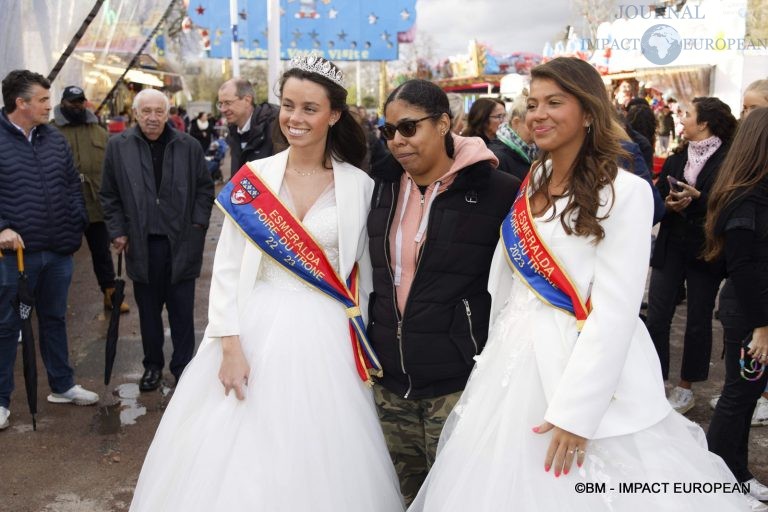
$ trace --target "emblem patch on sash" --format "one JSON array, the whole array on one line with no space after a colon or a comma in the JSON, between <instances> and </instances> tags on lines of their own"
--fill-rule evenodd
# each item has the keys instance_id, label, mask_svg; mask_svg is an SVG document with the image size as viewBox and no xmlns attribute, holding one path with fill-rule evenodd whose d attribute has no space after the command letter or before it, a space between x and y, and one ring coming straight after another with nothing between
<instances>
[{"instance_id":1,"label":"emblem patch on sash","mask_svg":"<svg viewBox=\"0 0 768 512\"><path fill-rule=\"evenodd\" d=\"M242 205L247 204L254 200L259 194L259 192L256 188L247 178L243 178L233 190L231 196L231 202L236 205Z\"/></svg>"}]
</instances>

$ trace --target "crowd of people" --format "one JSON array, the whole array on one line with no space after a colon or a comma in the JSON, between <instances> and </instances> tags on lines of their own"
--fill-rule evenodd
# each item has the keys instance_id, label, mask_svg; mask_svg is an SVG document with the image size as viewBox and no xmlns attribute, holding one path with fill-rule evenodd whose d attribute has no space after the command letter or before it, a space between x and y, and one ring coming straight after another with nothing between
<instances>
[{"instance_id":1,"label":"crowd of people","mask_svg":"<svg viewBox=\"0 0 768 512\"><path fill-rule=\"evenodd\" d=\"M747 86L740 121L719 98L701 97L679 107L671 99L637 97L627 82L608 92L596 68L576 58L556 58L532 69L530 86L510 102L480 97L465 113L464 100L423 79L408 80L389 93L378 128L348 100L341 70L318 55L295 57L278 81L279 105L257 102L253 84L240 77L219 87L216 107L226 121L228 135L220 138L206 112L187 122L162 91L144 88L132 101L133 126L110 136L86 107L82 88L67 86L52 114L49 80L28 70L12 71L2 82L0 193L0 430L7 428L21 318L12 303L17 291L15 250L22 248L37 304L40 349L54 403L96 404L100 396L76 384L68 356L66 310L74 254L85 234L105 308L131 309L111 301L115 280L113 253L123 253L139 316L144 357L140 391L156 391L168 367L174 389L138 478L130 510L287 510L413 512L520 510L768 510L768 489L749 472L748 441L768 379L768 79ZM717 295L724 334L725 382L707 433L684 416L695 404L693 384L708 379L712 347L712 322ZM204 339L195 353L195 284L203 263L203 248L214 202L225 217L216 247ZM668 394L670 327L676 308L684 299L687 313L681 375ZM575 482L665 486L655 493L576 493ZM716 493L678 493L671 484L720 484ZM167 312L174 355L165 362L162 310ZM227 151L232 164L217 194L218 167ZM654 155L667 157L654 181ZM650 265L647 305L643 300ZM46 202L30 199L43 191Z\"/></svg>"}]
</instances>

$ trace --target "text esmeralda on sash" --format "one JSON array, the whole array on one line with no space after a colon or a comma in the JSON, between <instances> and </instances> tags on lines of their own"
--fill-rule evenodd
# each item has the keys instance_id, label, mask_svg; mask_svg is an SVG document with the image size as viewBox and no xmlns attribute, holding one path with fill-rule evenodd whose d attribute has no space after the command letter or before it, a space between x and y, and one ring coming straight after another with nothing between
<instances>
[{"instance_id":1,"label":"text esmeralda on sash","mask_svg":"<svg viewBox=\"0 0 768 512\"><path fill-rule=\"evenodd\" d=\"M333 267L324 251L302 224L267 185L245 164L231 179L218 195L216 203L228 217L235 222L250 242L296 277L341 303L349 319L350 334L356 367L360 378L368 384L372 383L371 376L382 376L381 365L367 338L365 326L359 306L358 267L356 263L347 281L343 280Z\"/></svg>"},{"instance_id":2,"label":"text esmeralda on sash","mask_svg":"<svg viewBox=\"0 0 768 512\"><path fill-rule=\"evenodd\" d=\"M504 220L501 227L501 236L509 265L540 300L575 317L577 322L577 328L580 332L591 309L590 299L583 301L565 269L541 238L537 230L530 207L529 190L530 172L523 182L510 212Z\"/></svg>"}]
</instances>

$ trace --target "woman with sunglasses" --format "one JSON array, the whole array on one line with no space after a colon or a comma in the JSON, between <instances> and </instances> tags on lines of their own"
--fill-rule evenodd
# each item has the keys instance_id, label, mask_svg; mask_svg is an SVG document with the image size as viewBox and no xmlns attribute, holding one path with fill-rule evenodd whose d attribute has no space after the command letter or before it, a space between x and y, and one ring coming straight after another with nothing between
<instances>
[{"instance_id":1,"label":"woman with sunglasses","mask_svg":"<svg viewBox=\"0 0 768 512\"><path fill-rule=\"evenodd\" d=\"M653 206L648 183L616 165L624 153L619 142L626 136L616 120L601 77L591 64L575 58L558 58L532 69L526 123L542 153L524 182L508 217L504 220L489 283L493 299L492 326L486 348L476 360L476 368L441 437L438 458L409 512L479 512L514 511L537 512L682 511L747 510L743 497L718 491L710 494L685 492L683 485L735 482L720 458L707 451L699 428L672 410L666 400L658 362L651 339L638 316L646 279Z\"/></svg>"},{"instance_id":2,"label":"woman with sunglasses","mask_svg":"<svg viewBox=\"0 0 768 512\"><path fill-rule=\"evenodd\" d=\"M704 257L709 260L725 257L728 278L720 293L719 318L723 326L726 376L724 386L707 434L710 449L722 457L739 481L749 483L754 511L768 511L768 506L757 500L768 500L768 488L754 478L748 468L748 454L750 425L756 404L768 381L768 372L764 367L768 362L768 107L751 110L742 122L716 181L711 190L705 230L707 237Z\"/></svg>"},{"instance_id":3,"label":"woman with sunglasses","mask_svg":"<svg viewBox=\"0 0 768 512\"><path fill-rule=\"evenodd\" d=\"M509 210L520 181L494 168L498 160L479 138L467 138L451 134L451 112L446 94L435 84L422 80L410 80L391 92L384 106L386 122L381 130L392 156L373 170L375 184L372 207L368 220L374 291L370 301L369 337L383 367L384 375L375 381L374 394L382 424L406 501L413 499L434 460L438 439L444 422L465 385L477 354L482 350L486 340L491 300L486 288L490 264L502 219Z\"/></svg>"},{"instance_id":4,"label":"woman with sunglasses","mask_svg":"<svg viewBox=\"0 0 768 512\"><path fill-rule=\"evenodd\" d=\"M134 512L275 512L402 512L404 506L373 402L369 373L375 373L375 359L360 335L350 338L352 327L364 333L363 313L370 288L370 272L365 225L373 182L359 167L366 151L363 131L348 110L341 72L331 62L312 54L294 58L278 83L280 101L279 128L290 149L264 159L250 161L238 170L216 199L225 216L213 266L207 329L199 350L178 384L145 460L130 510Z\"/></svg>"},{"instance_id":5,"label":"woman with sunglasses","mask_svg":"<svg viewBox=\"0 0 768 512\"><path fill-rule=\"evenodd\" d=\"M487 144L496 138L496 133L501 124L507 119L505 103L501 100L496 98L478 98L472 105L467 116L467 126L462 135L466 137L480 137Z\"/></svg>"}]
</instances>

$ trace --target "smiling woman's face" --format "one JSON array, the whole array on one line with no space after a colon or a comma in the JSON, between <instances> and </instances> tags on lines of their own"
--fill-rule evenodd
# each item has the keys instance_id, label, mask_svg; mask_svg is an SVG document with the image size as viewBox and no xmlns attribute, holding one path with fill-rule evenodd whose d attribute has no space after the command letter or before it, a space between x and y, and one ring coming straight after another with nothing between
<instances>
[{"instance_id":1,"label":"smiling woman's face","mask_svg":"<svg viewBox=\"0 0 768 512\"><path fill-rule=\"evenodd\" d=\"M527 104L526 126L533 135L534 141L539 148L550 153L562 150L578 150L583 142L586 134L587 117L577 98L573 95L563 90L555 81L545 78L540 78L532 81Z\"/></svg>"}]
</instances>

